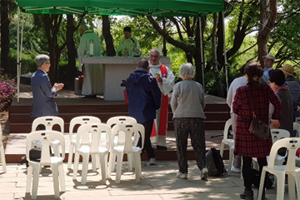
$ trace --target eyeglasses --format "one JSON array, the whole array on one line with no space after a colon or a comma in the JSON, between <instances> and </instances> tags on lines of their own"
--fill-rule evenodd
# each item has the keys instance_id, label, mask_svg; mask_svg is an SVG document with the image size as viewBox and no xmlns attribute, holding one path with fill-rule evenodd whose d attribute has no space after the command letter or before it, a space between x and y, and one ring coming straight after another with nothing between
<instances>
[{"instance_id":1,"label":"eyeglasses","mask_svg":"<svg viewBox=\"0 0 300 200\"><path fill-rule=\"evenodd\" d=\"M48 62L45 62L45 64L51 64L50 61L46 61Z\"/></svg>"},{"instance_id":2,"label":"eyeglasses","mask_svg":"<svg viewBox=\"0 0 300 200\"><path fill-rule=\"evenodd\" d=\"M148 57L153 58L158 58L160 56L156 55L151 55Z\"/></svg>"}]
</instances>

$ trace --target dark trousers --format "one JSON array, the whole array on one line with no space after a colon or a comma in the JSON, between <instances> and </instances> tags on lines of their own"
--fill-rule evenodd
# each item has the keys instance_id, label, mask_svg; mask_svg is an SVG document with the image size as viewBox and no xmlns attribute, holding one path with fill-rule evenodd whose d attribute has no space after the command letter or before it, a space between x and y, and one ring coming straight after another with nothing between
<instances>
[{"instance_id":1,"label":"dark trousers","mask_svg":"<svg viewBox=\"0 0 300 200\"><path fill-rule=\"evenodd\" d=\"M153 150L152 145L150 139L153 125L153 121L155 120L151 120L141 123L144 127L145 129L145 136L143 152L146 151L147 153L147 155L149 159L151 158L155 158L154 149ZM138 146L141 146L141 137L138 144Z\"/></svg>"},{"instance_id":2,"label":"dark trousers","mask_svg":"<svg viewBox=\"0 0 300 200\"><path fill-rule=\"evenodd\" d=\"M246 189L252 189L252 182L253 176L251 172L252 170L252 157L247 157L243 156L243 163L242 172L244 181L244 185ZM257 158L257 159L259 166L260 170L260 174L261 174L263 167L267 165L267 161L266 158ZM267 178L267 173L266 176Z\"/></svg>"},{"instance_id":3,"label":"dark trousers","mask_svg":"<svg viewBox=\"0 0 300 200\"><path fill-rule=\"evenodd\" d=\"M205 133L203 123L203 119L199 118L174 118L174 128L176 136L177 152L177 157L179 169L180 172L184 173L188 173L187 152L187 146L188 136L190 133L191 143L193 147L196 160L198 168L201 170L206 167L205 152L206 154L205 147Z\"/></svg>"}]
</instances>

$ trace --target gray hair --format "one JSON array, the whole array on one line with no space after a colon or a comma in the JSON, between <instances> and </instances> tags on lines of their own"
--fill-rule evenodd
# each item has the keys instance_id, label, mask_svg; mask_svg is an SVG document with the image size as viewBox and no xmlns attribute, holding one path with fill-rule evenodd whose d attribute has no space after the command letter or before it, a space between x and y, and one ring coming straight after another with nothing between
<instances>
[{"instance_id":1,"label":"gray hair","mask_svg":"<svg viewBox=\"0 0 300 200\"><path fill-rule=\"evenodd\" d=\"M179 75L182 79L186 78L184 79L190 79L194 78L195 74L194 66L190 63L186 63L182 65L181 64L179 71Z\"/></svg>"},{"instance_id":2,"label":"gray hair","mask_svg":"<svg viewBox=\"0 0 300 200\"><path fill-rule=\"evenodd\" d=\"M157 49L151 49L149 53L150 54L152 52L157 52L159 55L160 58L161 54L159 50Z\"/></svg>"},{"instance_id":3,"label":"gray hair","mask_svg":"<svg viewBox=\"0 0 300 200\"><path fill-rule=\"evenodd\" d=\"M50 61L50 57L44 54L40 54L36 56L35 59L36 65L37 67L41 67L44 63Z\"/></svg>"}]
</instances>

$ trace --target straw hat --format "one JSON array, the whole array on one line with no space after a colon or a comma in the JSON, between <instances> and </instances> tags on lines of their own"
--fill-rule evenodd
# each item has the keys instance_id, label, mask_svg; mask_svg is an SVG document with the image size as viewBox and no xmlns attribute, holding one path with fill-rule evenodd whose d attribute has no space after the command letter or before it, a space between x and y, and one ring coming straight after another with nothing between
<instances>
[{"instance_id":1,"label":"straw hat","mask_svg":"<svg viewBox=\"0 0 300 200\"><path fill-rule=\"evenodd\" d=\"M271 54L267 54L267 55L262 58L264 58L269 59L275 61L276 60L275 56L274 56Z\"/></svg>"},{"instance_id":2,"label":"straw hat","mask_svg":"<svg viewBox=\"0 0 300 200\"><path fill-rule=\"evenodd\" d=\"M284 64L282 68L279 68L287 75L292 76L296 76L296 73L294 71L294 67L288 64Z\"/></svg>"}]
</instances>

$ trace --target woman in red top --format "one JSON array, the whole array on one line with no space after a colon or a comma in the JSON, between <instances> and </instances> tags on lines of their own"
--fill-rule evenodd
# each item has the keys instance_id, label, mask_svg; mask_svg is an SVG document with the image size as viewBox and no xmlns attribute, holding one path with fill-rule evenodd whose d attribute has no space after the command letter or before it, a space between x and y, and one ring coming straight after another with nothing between
<instances>
[{"instance_id":1,"label":"woman in red top","mask_svg":"<svg viewBox=\"0 0 300 200\"><path fill-rule=\"evenodd\" d=\"M271 136L268 140L261 140L248 131L253 115L252 106L257 117L267 123L269 123L269 103L272 103L274 107L274 111L271 122L274 127L279 127L280 108L281 104L278 98L271 89L262 79L263 71L261 68L259 63L253 62L248 65L245 69L245 73L248 84L245 86L238 88L235 97L233 104L233 112L238 115L237 122L235 144L235 154L240 154L243 158L243 168L242 170L245 188L244 193L239 196L242 199L252 200L253 198L251 169L252 157L256 157L260 167L260 172L264 166L267 165L266 156L268 156L270 152L272 144Z\"/></svg>"}]
</instances>

